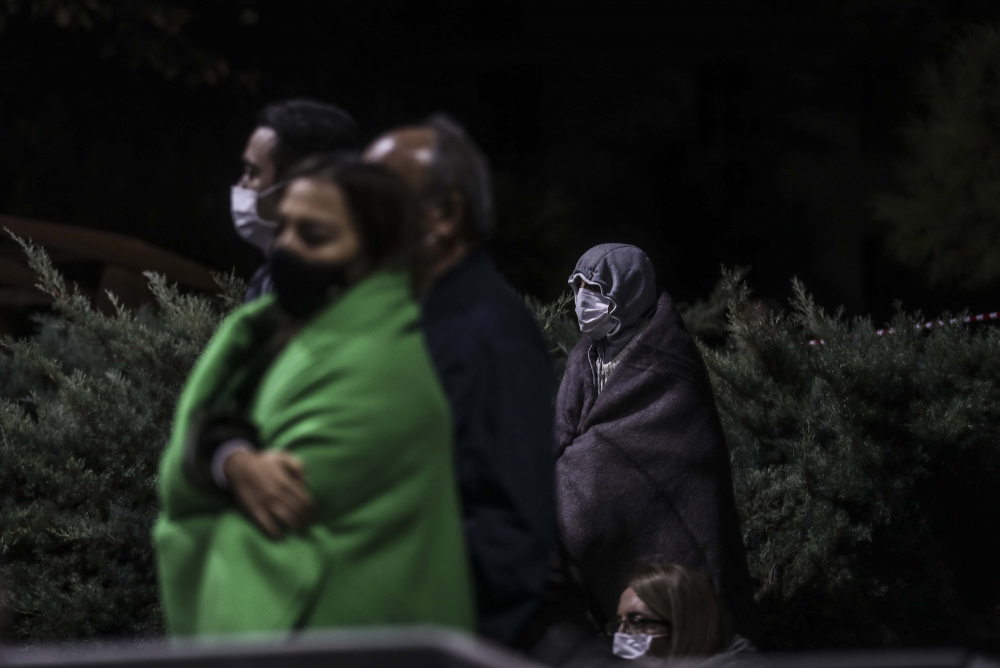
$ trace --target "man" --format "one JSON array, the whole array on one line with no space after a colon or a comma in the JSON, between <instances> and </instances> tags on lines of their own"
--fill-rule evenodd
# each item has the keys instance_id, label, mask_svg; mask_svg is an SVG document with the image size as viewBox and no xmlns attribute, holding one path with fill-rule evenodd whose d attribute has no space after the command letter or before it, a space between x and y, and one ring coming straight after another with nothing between
<instances>
[{"instance_id":1,"label":"man","mask_svg":"<svg viewBox=\"0 0 1000 668\"><path fill-rule=\"evenodd\" d=\"M275 211L286 171L297 162L314 153L356 149L360 142L359 129L352 117L338 107L304 99L291 99L268 105L258 114L257 125L248 141L242 157L244 172L231 192L231 211L236 232L246 241L268 256L275 231ZM250 301L273 290L269 267L265 264L256 271L248 283L245 301Z\"/></svg>"},{"instance_id":2,"label":"man","mask_svg":"<svg viewBox=\"0 0 1000 668\"><path fill-rule=\"evenodd\" d=\"M510 644L533 612L544 589L554 537L553 465L551 443L553 374L547 347L534 319L482 250L492 231L492 186L486 159L462 129L449 120L438 115L422 125L398 129L381 136L365 150L363 159L390 167L408 181L422 202L427 233L422 243L423 326L436 370L451 404L454 419L456 467L463 506L463 528L473 570L480 634Z\"/></svg>"},{"instance_id":3,"label":"man","mask_svg":"<svg viewBox=\"0 0 1000 668\"><path fill-rule=\"evenodd\" d=\"M632 572L643 562L674 562L705 573L712 581L737 632L753 637L753 599L732 482L729 453L706 368L669 295L657 293L653 266L642 250L627 244L601 244L583 255L568 280L575 293L577 318L584 336L570 354L556 406L556 482L560 538L595 605L594 616L604 622L614 618L618 600Z\"/></svg>"}]
</instances>

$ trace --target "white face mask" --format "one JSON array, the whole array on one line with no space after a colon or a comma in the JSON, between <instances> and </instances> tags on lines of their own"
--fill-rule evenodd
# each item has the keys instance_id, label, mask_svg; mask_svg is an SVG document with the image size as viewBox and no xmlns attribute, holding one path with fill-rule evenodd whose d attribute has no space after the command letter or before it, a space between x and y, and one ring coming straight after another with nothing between
<instances>
[{"instance_id":1,"label":"white face mask","mask_svg":"<svg viewBox=\"0 0 1000 668\"><path fill-rule=\"evenodd\" d=\"M575 295L575 308L581 331L594 341L602 339L617 329L619 323L617 318L613 318L610 314L613 303L610 298L585 288L580 288Z\"/></svg>"},{"instance_id":2,"label":"white face mask","mask_svg":"<svg viewBox=\"0 0 1000 668\"><path fill-rule=\"evenodd\" d=\"M613 652L615 655L625 659L636 659L645 655L648 651L654 636L641 634L629 634L618 632L614 633Z\"/></svg>"},{"instance_id":3,"label":"white face mask","mask_svg":"<svg viewBox=\"0 0 1000 668\"><path fill-rule=\"evenodd\" d=\"M262 219L257 212L257 204L259 199L268 195L284 185L280 182L260 192L238 186L231 186L231 213L235 229L241 238L263 251L267 250L273 241L277 225L273 222Z\"/></svg>"}]
</instances>

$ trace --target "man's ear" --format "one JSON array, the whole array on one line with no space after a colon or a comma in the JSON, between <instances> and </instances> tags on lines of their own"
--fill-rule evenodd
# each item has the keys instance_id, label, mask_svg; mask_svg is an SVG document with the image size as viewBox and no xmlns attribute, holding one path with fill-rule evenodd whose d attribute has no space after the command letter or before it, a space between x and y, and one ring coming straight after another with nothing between
<instances>
[{"instance_id":1,"label":"man's ear","mask_svg":"<svg viewBox=\"0 0 1000 668\"><path fill-rule=\"evenodd\" d=\"M427 217L429 232L437 238L444 240L451 240L461 236L463 232L462 228L466 213L466 204L460 194L453 192L441 200L438 204L431 207Z\"/></svg>"}]
</instances>

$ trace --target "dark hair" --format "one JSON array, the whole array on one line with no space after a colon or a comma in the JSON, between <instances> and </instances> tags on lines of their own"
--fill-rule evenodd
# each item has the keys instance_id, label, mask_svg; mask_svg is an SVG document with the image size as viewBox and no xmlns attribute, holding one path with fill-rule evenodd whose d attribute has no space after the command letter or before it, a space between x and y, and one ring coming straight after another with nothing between
<instances>
[{"instance_id":1,"label":"dark hair","mask_svg":"<svg viewBox=\"0 0 1000 668\"><path fill-rule=\"evenodd\" d=\"M435 132L435 144L431 161L421 195L426 198L435 198L443 201L453 193L457 193L465 200L467 215L464 225L465 232L476 241L487 241L492 234L494 222L492 184L489 165L485 156L460 125L444 114L435 114L422 125Z\"/></svg>"},{"instance_id":2,"label":"dark hair","mask_svg":"<svg viewBox=\"0 0 1000 668\"><path fill-rule=\"evenodd\" d=\"M630 579L628 585L655 614L672 626L669 657L674 659L712 655L724 650L727 635L724 613L708 577L696 571L674 563L650 564L641 565Z\"/></svg>"},{"instance_id":3,"label":"dark hair","mask_svg":"<svg viewBox=\"0 0 1000 668\"><path fill-rule=\"evenodd\" d=\"M290 99L268 105L259 112L257 120L258 127L269 127L277 134L277 142L271 156L279 175L293 164L313 154L348 149L358 149L360 145L360 131L354 119L345 111L335 106L306 99Z\"/></svg>"},{"instance_id":4,"label":"dark hair","mask_svg":"<svg viewBox=\"0 0 1000 668\"><path fill-rule=\"evenodd\" d=\"M362 248L373 266L395 261L406 267L414 280L414 251L419 230L419 209L413 192L401 177L381 165L361 162L354 153L337 152L313 155L293 167L288 173L288 181L302 177L330 182L342 190L350 216L362 243Z\"/></svg>"}]
</instances>

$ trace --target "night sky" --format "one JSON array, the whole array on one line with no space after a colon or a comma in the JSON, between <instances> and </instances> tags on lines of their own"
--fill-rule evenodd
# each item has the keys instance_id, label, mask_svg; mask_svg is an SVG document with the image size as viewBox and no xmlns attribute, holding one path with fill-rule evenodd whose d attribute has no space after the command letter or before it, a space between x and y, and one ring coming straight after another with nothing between
<instances>
[{"instance_id":1,"label":"night sky","mask_svg":"<svg viewBox=\"0 0 1000 668\"><path fill-rule=\"evenodd\" d=\"M792 275L801 277L823 305L885 320L897 298L910 310L1000 309L1000 296L927 289L918 275L886 259L881 233L869 215L871 196L892 188L898 126L912 109L913 78L923 60L942 54L964 24L1000 19L1000 4L986 0L938 1L883 0L587 2L514 1L478 2L226 0L157 3L183 11L176 30L159 28L146 0L123 0L90 29L54 14L15 13L0 34L0 212L133 235L217 269L249 274L261 260L234 235L229 216L229 187L239 177L241 152L260 106L283 97L311 97L340 105L357 118L367 138L443 109L462 122L490 156L498 180L501 226L493 251L499 265L518 288L549 299L558 293L579 254L594 244L613 241L635 242L652 257L662 284L680 301L707 295L722 265L752 265L749 282L759 296L786 300ZM212 83L196 73L221 60L226 64Z\"/></svg>"}]
</instances>

